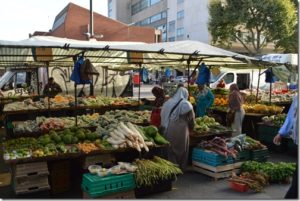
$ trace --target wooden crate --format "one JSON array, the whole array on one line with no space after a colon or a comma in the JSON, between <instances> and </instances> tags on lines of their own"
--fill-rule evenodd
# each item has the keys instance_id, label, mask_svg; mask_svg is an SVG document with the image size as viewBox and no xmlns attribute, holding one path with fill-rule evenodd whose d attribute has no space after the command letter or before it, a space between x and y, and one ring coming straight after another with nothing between
<instances>
[{"instance_id":1,"label":"wooden crate","mask_svg":"<svg viewBox=\"0 0 300 201\"><path fill-rule=\"evenodd\" d=\"M32 163L18 164L15 166L14 173L14 177L17 178L27 177L37 175L47 175L49 174L48 169L47 162L35 162L37 163Z\"/></svg>"},{"instance_id":2,"label":"wooden crate","mask_svg":"<svg viewBox=\"0 0 300 201\"><path fill-rule=\"evenodd\" d=\"M83 199L135 199L135 194L134 190L129 191L116 193L114 193L114 194L101 197L93 198L89 197L88 193L87 193L83 191Z\"/></svg>"},{"instance_id":3,"label":"wooden crate","mask_svg":"<svg viewBox=\"0 0 300 201\"><path fill-rule=\"evenodd\" d=\"M222 178L226 178L231 176L233 172L237 174L240 170L239 169L243 163L244 162L238 162L236 163L219 166L212 166L202 163L195 161L192 162L194 172L195 171L204 174L213 178L216 180Z\"/></svg>"},{"instance_id":4,"label":"wooden crate","mask_svg":"<svg viewBox=\"0 0 300 201\"><path fill-rule=\"evenodd\" d=\"M51 189L50 188L48 181L48 176L46 175L35 175L33 176L29 176L26 178L15 178L14 183L14 190L17 195L20 194L24 194Z\"/></svg>"},{"instance_id":5,"label":"wooden crate","mask_svg":"<svg viewBox=\"0 0 300 201\"><path fill-rule=\"evenodd\" d=\"M11 173L1 173L0 176L0 187L9 186L11 183Z\"/></svg>"}]
</instances>

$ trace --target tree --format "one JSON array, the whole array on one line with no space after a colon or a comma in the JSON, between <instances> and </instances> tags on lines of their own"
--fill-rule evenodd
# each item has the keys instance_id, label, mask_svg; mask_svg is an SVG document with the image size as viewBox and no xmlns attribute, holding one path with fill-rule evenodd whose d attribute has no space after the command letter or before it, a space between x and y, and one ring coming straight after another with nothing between
<instances>
[{"instance_id":1,"label":"tree","mask_svg":"<svg viewBox=\"0 0 300 201\"><path fill-rule=\"evenodd\" d=\"M210 17L209 24L209 30L212 36L212 43L230 47L233 42L239 42L251 55L260 54L269 42L273 42L277 48L287 48L287 41L289 42L295 32L295 27L297 23L296 6L291 0L213 0L209 6Z\"/></svg>"}]
</instances>

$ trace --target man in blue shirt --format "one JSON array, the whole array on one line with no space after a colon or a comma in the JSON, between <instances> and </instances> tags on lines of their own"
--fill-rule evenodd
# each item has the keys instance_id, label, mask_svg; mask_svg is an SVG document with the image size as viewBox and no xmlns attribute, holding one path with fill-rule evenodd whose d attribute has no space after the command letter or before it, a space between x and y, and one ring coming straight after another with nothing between
<instances>
[{"instance_id":1,"label":"man in blue shirt","mask_svg":"<svg viewBox=\"0 0 300 201\"><path fill-rule=\"evenodd\" d=\"M284 123L280 129L278 134L274 137L273 142L274 144L278 145L280 144L283 137L287 137L291 136L295 144L298 145L298 130L299 132L298 126L299 128L298 121L298 95L296 95L293 100ZM297 199L298 197L298 164L297 164L295 173L294 173L293 177L292 184L285 196L286 199Z\"/></svg>"}]
</instances>

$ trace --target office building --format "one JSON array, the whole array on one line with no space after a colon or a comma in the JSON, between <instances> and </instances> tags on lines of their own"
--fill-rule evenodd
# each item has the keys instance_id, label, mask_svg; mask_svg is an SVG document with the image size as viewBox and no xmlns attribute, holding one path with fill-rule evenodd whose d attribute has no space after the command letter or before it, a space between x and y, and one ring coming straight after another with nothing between
<instances>
[{"instance_id":1,"label":"office building","mask_svg":"<svg viewBox=\"0 0 300 201\"><path fill-rule=\"evenodd\" d=\"M139 0L108 0L108 17L121 21L125 23L140 26L150 26L162 30L162 41L194 40L201 41L201 42L210 43L210 37L207 26L209 17L208 8L208 4L210 0Z\"/></svg>"}]
</instances>

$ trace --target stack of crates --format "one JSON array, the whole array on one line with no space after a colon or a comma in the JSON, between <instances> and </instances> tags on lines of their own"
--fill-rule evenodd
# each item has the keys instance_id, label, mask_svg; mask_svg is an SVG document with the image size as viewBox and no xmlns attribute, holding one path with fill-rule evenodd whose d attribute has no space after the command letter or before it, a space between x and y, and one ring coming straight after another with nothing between
<instances>
[{"instance_id":1,"label":"stack of crates","mask_svg":"<svg viewBox=\"0 0 300 201\"><path fill-rule=\"evenodd\" d=\"M129 174L115 175L111 175L103 177L98 176L97 174L92 174L88 173L83 175L82 183L82 187L84 198L102 198L106 196L116 196L113 198L120 198L122 194L128 196L126 197L121 197L127 199L134 198L134 191L135 187L136 187L134 174L130 173Z\"/></svg>"},{"instance_id":2,"label":"stack of crates","mask_svg":"<svg viewBox=\"0 0 300 201\"><path fill-rule=\"evenodd\" d=\"M33 163L17 164L14 170L14 178L13 180L14 184L14 188L15 194L23 194L36 192L38 191L49 190L50 188L48 181L48 177L49 173L48 171L47 162L36 162L38 163Z\"/></svg>"},{"instance_id":3,"label":"stack of crates","mask_svg":"<svg viewBox=\"0 0 300 201\"><path fill-rule=\"evenodd\" d=\"M192 160L198 162L204 163L211 166L217 166L230 164L234 163L234 159L231 156L227 158L214 152L198 148L194 148L192 154Z\"/></svg>"}]
</instances>

